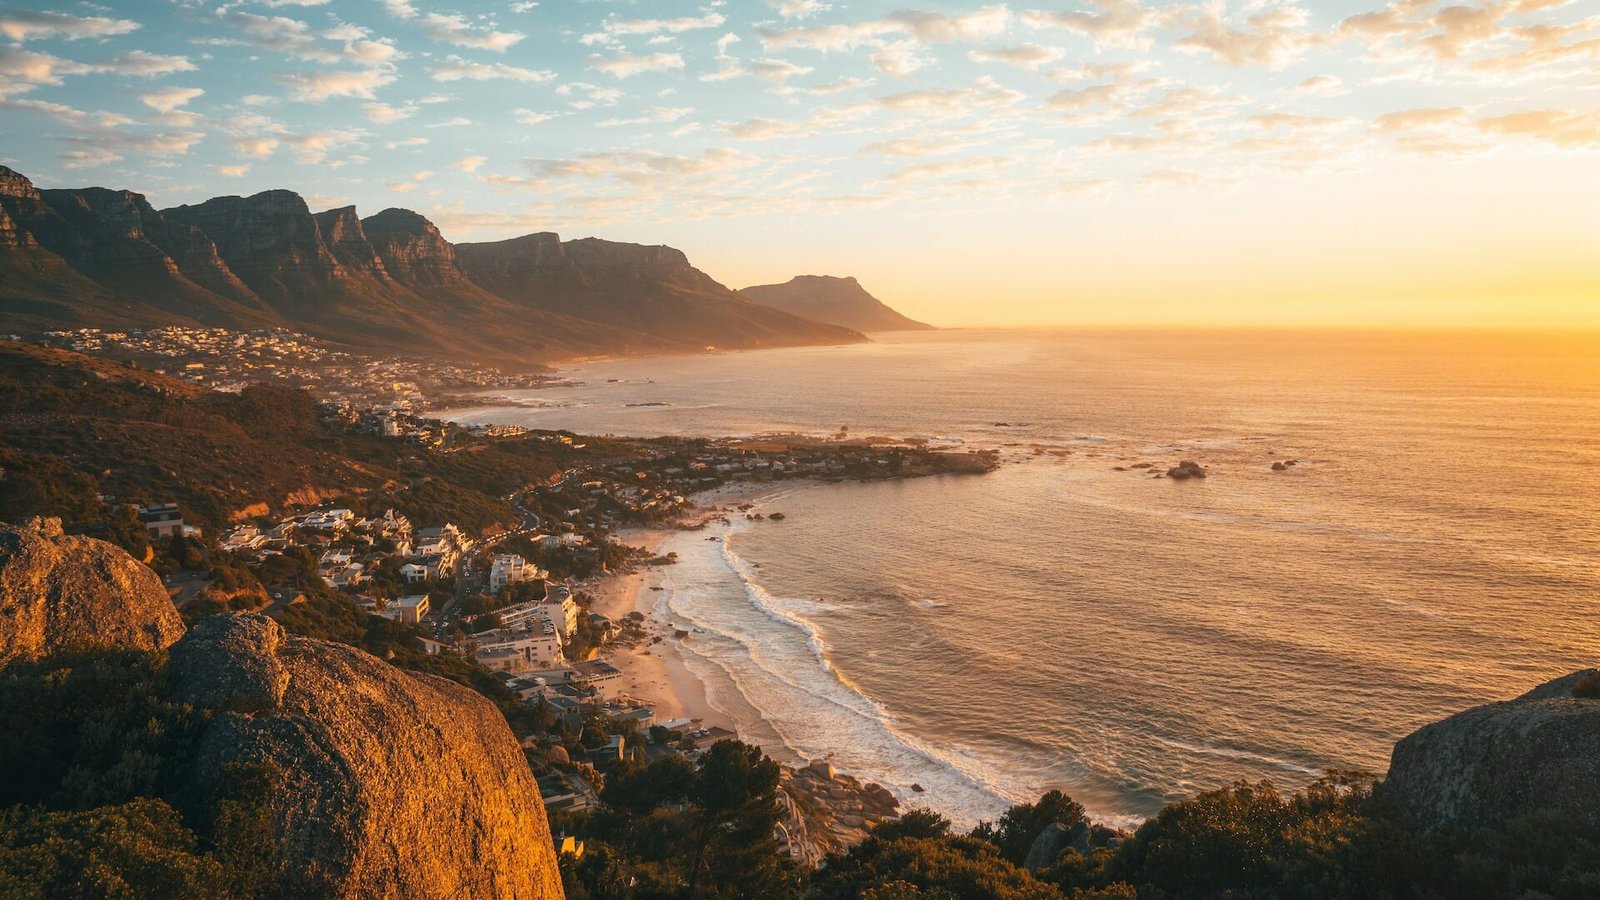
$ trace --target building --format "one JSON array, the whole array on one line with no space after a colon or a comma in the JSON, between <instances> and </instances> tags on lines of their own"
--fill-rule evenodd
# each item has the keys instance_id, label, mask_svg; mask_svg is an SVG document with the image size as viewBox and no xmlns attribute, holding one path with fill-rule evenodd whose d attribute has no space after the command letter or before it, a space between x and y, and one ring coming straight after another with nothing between
<instances>
[{"instance_id":1,"label":"building","mask_svg":"<svg viewBox=\"0 0 1600 900\"><path fill-rule=\"evenodd\" d=\"M496 612L505 627L517 627L541 620L552 625L563 640L570 640L577 627L580 609L567 586L546 581L542 599L524 602Z\"/></svg>"},{"instance_id":2,"label":"building","mask_svg":"<svg viewBox=\"0 0 1600 900\"><path fill-rule=\"evenodd\" d=\"M408 563L400 567L399 574L406 582L412 584L424 582L429 578L428 566L416 563Z\"/></svg>"},{"instance_id":3,"label":"building","mask_svg":"<svg viewBox=\"0 0 1600 900\"><path fill-rule=\"evenodd\" d=\"M394 603L389 608L397 611L397 617L399 622L414 624L419 623L429 612L429 599L427 595L415 595L402 598Z\"/></svg>"},{"instance_id":4,"label":"building","mask_svg":"<svg viewBox=\"0 0 1600 900\"><path fill-rule=\"evenodd\" d=\"M184 526L182 514L176 503L165 503L146 506L139 508L138 513L140 520L145 526L151 540L160 540L174 537L184 533Z\"/></svg>"},{"instance_id":5,"label":"building","mask_svg":"<svg viewBox=\"0 0 1600 900\"><path fill-rule=\"evenodd\" d=\"M494 558L489 574L488 587L491 592L497 593L511 584L524 582L537 573L538 568L529 564L522 556L514 554L500 554Z\"/></svg>"},{"instance_id":6,"label":"building","mask_svg":"<svg viewBox=\"0 0 1600 900\"><path fill-rule=\"evenodd\" d=\"M551 668L564 662L561 639L552 624L542 621L535 621L519 627L502 627L473 635L472 640L477 646L472 655L490 671L520 673Z\"/></svg>"}]
</instances>

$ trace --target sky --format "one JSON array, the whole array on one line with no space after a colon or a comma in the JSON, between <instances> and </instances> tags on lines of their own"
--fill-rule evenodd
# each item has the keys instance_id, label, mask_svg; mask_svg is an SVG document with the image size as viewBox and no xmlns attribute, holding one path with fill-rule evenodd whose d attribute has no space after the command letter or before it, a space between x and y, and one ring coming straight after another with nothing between
<instances>
[{"instance_id":1,"label":"sky","mask_svg":"<svg viewBox=\"0 0 1600 900\"><path fill-rule=\"evenodd\" d=\"M299 191L315 211L355 203L365 215L396 205L423 212L453 241L493 240L535 231L677 246L710 275L735 288L809 274L851 275L907 315L945 325L1335 325L1600 327L1600 0L1292 0L932 2L504 0L142 0L130 3L0 3L0 159L46 187L97 185L142 191L158 208L281 187Z\"/></svg>"}]
</instances>

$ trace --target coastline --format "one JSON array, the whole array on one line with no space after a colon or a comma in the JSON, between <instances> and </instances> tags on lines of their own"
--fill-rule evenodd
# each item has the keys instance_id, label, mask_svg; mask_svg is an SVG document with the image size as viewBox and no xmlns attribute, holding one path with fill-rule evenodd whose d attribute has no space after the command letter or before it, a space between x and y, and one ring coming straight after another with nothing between
<instances>
[{"instance_id":1,"label":"coastline","mask_svg":"<svg viewBox=\"0 0 1600 900\"><path fill-rule=\"evenodd\" d=\"M682 650L669 627L660 625L654 613L667 594L663 584L667 566L642 566L626 572L604 576L577 586L593 598L591 610L619 622L635 611L644 617L645 641L612 644L609 662L619 670L621 676L601 684L600 693L605 699L630 698L653 708L657 723L681 718L738 731L736 718L711 704L705 684L689 669ZM697 508L680 522L619 530L613 537L625 544L638 547L653 556L661 554L665 545L691 530L695 524L734 514L737 507L754 502L775 492L810 486L816 482L798 479L790 481L733 483L692 496Z\"/></svg>"}]
</instances>

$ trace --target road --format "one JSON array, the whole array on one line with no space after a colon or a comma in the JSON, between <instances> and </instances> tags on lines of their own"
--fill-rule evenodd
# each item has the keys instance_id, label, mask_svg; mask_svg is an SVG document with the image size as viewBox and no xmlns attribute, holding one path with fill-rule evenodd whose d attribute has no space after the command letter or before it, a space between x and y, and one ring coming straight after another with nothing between
<instances>
[{"instance_id":1,"label":"road","mask_svg":"<svg viewBox=\"0 0 1600 900\"><path fill-rule=\"evenodd\" d=\"M476 572L473 562L473 553L465 554L457 573L455 594L433 617L440 633L458 619L457 607L465 598L479 594L483 589L482 576ZM519 517L520 523L514 530L498 535L484 542L476 550L489 550L510 539L536 532L542 525L541 517L523 505L520 498L533 489L532 485L511 493L502 498L510 504Z\"/></svg>"}]
</instances>

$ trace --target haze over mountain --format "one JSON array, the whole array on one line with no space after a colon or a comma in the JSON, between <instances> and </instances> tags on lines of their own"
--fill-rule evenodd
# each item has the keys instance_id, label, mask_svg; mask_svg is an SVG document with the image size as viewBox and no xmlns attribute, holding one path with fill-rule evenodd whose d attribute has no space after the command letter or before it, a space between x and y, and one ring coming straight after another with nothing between
<instances>
[{"instance_id":1,"label":"haze over mountain","mask_svg":"<svg viewBox=\"0 0 1600 900\"><path fill-rule=\"evenodd\" d=\"M596 355L857 342L862 334L753 303L696 269L676 249L587 239L563 242L555 233L535 234L496 243L451 245L425 217L405 209L389 209L361 219L353 206L313 213L299 194L286 190L214 198L203 203L157 211L139 193L93 188L39 191L24 175L0 166L0 330L21 330L82 326L149 327L166 324L289 328L356 348L527 362Z\"/></svg>"},{"instance_id":2,"label":"haze over mountain","mask_svg":"<svg viewBox=\"0 0 1600 900\"><path fill-rule=\"evenodd\" d=\"M818 321L850 328L862 332L877 332L933 329L931 325L910 319L891 308L866 291L854 277L802 275L782 284L751 286L738 291L741 295L761 305Z\"/></svg>"}]
</instances>

